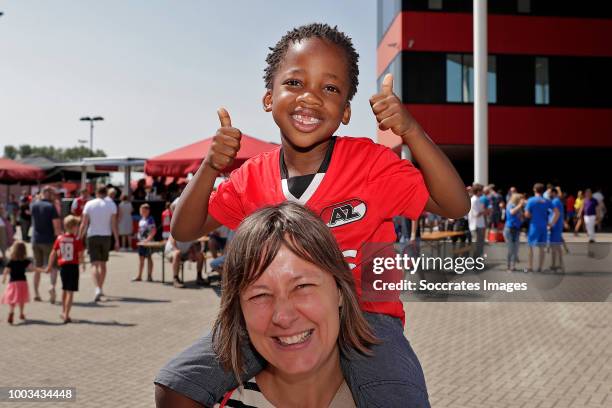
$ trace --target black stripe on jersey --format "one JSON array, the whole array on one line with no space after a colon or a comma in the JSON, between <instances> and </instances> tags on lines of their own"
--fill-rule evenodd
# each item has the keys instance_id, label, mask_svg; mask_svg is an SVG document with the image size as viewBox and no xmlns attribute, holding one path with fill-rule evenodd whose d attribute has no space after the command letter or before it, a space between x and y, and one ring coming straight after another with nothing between
<instances>
[{"instance_id":1,"label":"black stripe on jersey","mask_svg":"<svg viewBox=\"0 0 612 408\"><path fill-rule=\"evenodd\" d=\"M229 399L226 403L225 407L230 408L258 408L258 407L246 404L240 401L232 399Z\"/></svg>"},{"instance_id":2,"label":"black stripe on jersey","mask_svg":"<svg viewBox=\"0 0 612 408\"><path fill-rule=\"evenodd\" d=\"M258 386L255 382L246 382L244 385L244 389L252 390L254 391L261 392Z\"/></svg>"},{"instance_id":3,"label":"black stripe on jersey","mask_svg":"<svg viewBox=\"0 0 612 408\"><path fill-rule=\"evenodd\" d=\"M281 179L286 179L288 188L291 193L295 198L299 199L310 185L314 178L315 174L303 175L291 177L288 177L288 171L284 159L283 151L281 148L280 161L280 167ZM336 137L332 136L324 158L316 174L322 173L326 173L330 163L334 145L335 145Z\"/></svg>"}]
</instances>

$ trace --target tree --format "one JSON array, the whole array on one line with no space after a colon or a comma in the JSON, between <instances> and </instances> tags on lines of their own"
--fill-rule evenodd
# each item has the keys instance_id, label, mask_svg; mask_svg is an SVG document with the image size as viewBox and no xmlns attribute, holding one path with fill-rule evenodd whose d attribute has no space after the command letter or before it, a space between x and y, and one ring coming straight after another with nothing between
<instances>
[{"instance_id":1,"label":"tree","mask_svg":"<svg viewBox=\"0 0 612 408\"><path fill-rule=\"evenodd\" d=\"M66 148L57 148L53 146L33 146L26 144L17 147L10 145L6 145L4 148L4 157L11 159L33 157L44 157L54 161L59 162L79 160L85 157L106 157L106 153L102 150L99 149L92 152L89 148L82 146Z\"/></svg>"}]
</instances>

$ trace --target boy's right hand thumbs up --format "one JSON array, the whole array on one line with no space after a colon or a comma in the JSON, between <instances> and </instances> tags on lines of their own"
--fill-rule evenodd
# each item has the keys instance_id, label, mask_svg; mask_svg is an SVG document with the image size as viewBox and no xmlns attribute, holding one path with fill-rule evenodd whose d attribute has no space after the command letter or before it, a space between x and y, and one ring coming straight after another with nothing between
<instances>
[{"instance_id":1,"label":"boy's right hand thumbs up","mask_svg":"<svg viewBox=\"0 0 612 408\"><path fill-rule=\"evenodd\" d=\"M217 111L221 126L217 131L214 137L206 158L204 163L217 171L221 171L225 168L231 165L237 154L240 148L241 131L231 126L231 119L226 109L221 108Z\"/></svg>"}]
</instances>

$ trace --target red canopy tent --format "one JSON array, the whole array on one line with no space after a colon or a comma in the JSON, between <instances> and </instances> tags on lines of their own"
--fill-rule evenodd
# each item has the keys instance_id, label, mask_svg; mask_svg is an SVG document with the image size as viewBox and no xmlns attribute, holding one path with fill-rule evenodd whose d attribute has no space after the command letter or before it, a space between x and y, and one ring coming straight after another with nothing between
<instances>
[{"instance_id":1,"label":"red canopy tent","mask_svg":"<svg viewBox=\"0 0 612 408\"><path fill-rule=\"evenodd\" d=\"M145 168L145 173L150 176L184 177L191 173L195 173L200 166L202 161L206 156L212 142L212 138L208 138L192 144L191 144L152 158L146 161ZM273 143L262 141L253 137L243 134L241 140L241 146L237 156L232 165L225 169L224 172L229 172L239 167L248 159L258 154L272 150L279 146Z\"/></svg>"},{"instance_id":2,"label":"red canopy tent","mask_svg":"<svg viewBox=\"0 0 612 408\"><path fill-rule=\"evenodd\" d=\"M41 168L34 166L24 164L5 158L0 158L0 184L12 184L16 183L29 184L45 177L45 173Z\"/></svg>"}]
</instances>

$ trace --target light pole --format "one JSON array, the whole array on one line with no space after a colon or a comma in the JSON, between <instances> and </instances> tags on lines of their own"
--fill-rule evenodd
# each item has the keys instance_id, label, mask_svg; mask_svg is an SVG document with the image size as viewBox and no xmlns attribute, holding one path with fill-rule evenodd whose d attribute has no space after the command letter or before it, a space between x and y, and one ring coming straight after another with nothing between
<instances>
[{"instance_id":1,"label":"light pole","mask_svg":"<svg viewBox=\"0 0 612 408\"><path fill-rule=\"evenodd\" d=\"M93 117L85 116L87 117L82 117L81 116L80 121L89 121L90 123L90 149L92 155L93 153L93 138L94 122L97 121L103 121L104 119L105 118L99 116Z\"/></svg>"}]
</instances>

